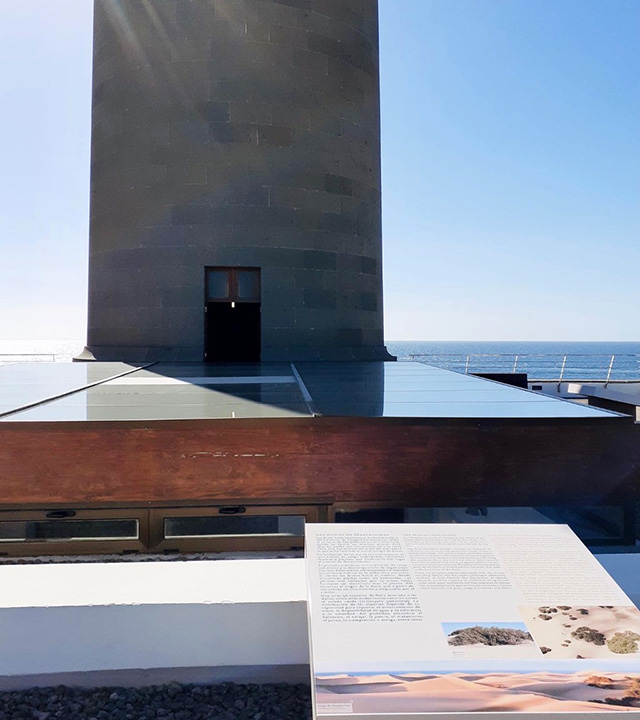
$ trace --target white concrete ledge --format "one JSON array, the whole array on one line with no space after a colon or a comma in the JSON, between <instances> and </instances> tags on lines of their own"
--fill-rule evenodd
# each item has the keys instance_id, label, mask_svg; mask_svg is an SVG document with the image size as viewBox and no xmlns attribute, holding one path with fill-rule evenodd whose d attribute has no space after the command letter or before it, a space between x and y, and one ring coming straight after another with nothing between
<instances>
[{"instance_id":1,"label":"white concrete ledge","mask_svg":"<svg viewBox=\"0 0 640 720\"><path fill-rule=\"evenodd\" d=\"M0 636L3 650L0 654L0 679L71 673L131 670L176 670L176 679L184 668L271 668L308 665L308 644L303 560L290 559L113 564L28 565L0 567Z\"/></svg>"},{"instance_id":2,"label":"white concrete ledge","mask_svg":"<svg viewBox=\"0 0 640 720\"><path fill-rule=\"evenodd\" d=\"M306 600L304 572L304 559L244 559L229 561L211 561L103 563L33 564L0 566L0 608L141 605L297 602Z\"/></svg>"}]
</instances>

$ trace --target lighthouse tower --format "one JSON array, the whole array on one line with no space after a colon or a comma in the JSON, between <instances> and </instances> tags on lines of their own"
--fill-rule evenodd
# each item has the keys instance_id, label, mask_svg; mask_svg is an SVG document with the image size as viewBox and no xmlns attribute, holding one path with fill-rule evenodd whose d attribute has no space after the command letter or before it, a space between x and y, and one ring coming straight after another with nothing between
<instances>
[{"instance_id":1,"label":"lighthouse tower","mask_svg":"<svg viewBox=\"0 0 640 720\"><path fill-rule=\"evenodd\" d=\"M95 0L88 342L86 354L100 360L224 361L390 359L383 341L378 0Z\"/></svg>"}]
</instances>

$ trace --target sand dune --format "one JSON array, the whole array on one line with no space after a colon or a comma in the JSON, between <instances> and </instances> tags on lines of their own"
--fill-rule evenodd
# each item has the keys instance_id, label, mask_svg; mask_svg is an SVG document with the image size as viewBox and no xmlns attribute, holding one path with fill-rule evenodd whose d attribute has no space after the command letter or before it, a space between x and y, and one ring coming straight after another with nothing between
<instances>
[{"instance_id":1,"label":"sand dune","mask_svg":"<svg viewBox=\"0 0 640 720\"><path fill-rule=\"evenodd\" d=\"M552 713L567 713L615 711L627 712L633 708L604 705L586 701L566 700L560 700L539 695L522 693L517 695L502 696L481 710L486 711L494 711Z\"/></svg>"},{"instance_id":2,"label":"sand dune","mask_svg":"<svg viewBox=\"0 0 640 720\"><path fill-rule=\"evenodd\" d=\"M367 684L363 684L353 685L339 685L329 688L325 688L325 692L330 693L337 697L338 696L356 694L360 695L385 693L384 695L408 693L409 684L407 683L383 684L385 683Z\"/></svg>"},{"instance_id":3,"label":"sand dune","mask_svg":"<svg viewBox=\"0 0 640 720\"><path fill-rule=\"evenodd\" d=\"M452 675L445 675L417 682L412 682L409 687L409 692L413 694L425 694L440 695L444 697L468 692L469 688L473 687L474 692L479 694L488 693L493 693L494 689L477 685L474 683Z\"/></svg>"},{"instance_id":4,"label":"sand dune","mask_svg":"<svg viewBox=\"0 0 640 720\"><path fill-rule=\"evenodd\" d=\"M562 684L566 682L565 676L552 674L547 672L539 672L537 673L527 673L526 675L509 673L507 674L488 674L483 676L471 675L466 677L477 683L486 684L510 688L515 685L519 685L525 683L557 683Z\"/></svg>"},{"instance_id":5,"label":"sand dune","mask_svg":"<svg viewBox=\"0 0 640 720\"><path fill-rule=\"evenodd\" d=\"M590 686L585 691L585 683L581 681L567 683L557 682L538 683L540 682L525 683L518 685L513 685L509 688L511 691L535 693L563 700L577 700L584 701L603 700L615 694L615 688L601 688Z\"/></svg>"},{"instance_id":6,"label":"sand dune","mask_svg":"<svg viewBox=\"0 0 640 720\"><path fill-rule=\"evenodd\" d=\"M360 676L361 684L349 677L350 685L335 684L332 688L324 685L325 679L318 680L317 697L319 703L352 702L354 713L433 712L555 712L626 712L640 709L601 703L608 698L621 698L631 684L631 678L621 674L606 675L614 681L613 687L599 688L586 684L589 677L603 672L584 672L564 675L540 672L528 674L497 674L485 675L449 674L437 676L413 674L405 681L400 676L382 675L373 677L379 682L369 682L373 679ZM394 679L395 683L387 683L388 678Z\"/></svg>"},{"instance_id":7,"label":"sand dune","mask_svg":"<svg viewBox=\"0 0 640 720\"><path fill-rule=\"evenodd\" d=\"M336 676L326 677L320 676L316 677L316 683L325 687L350 685L354 686L358 685L387 684L396 684L402 681L396 677L389 674L370 676L352 676L344 674Z\"/></svg>"},{"instance_id":8,"label":"sand dune","mask_svg":"<svg viewBox=\"0 0 640 720\"><path fill-rule=\"evenodd\" d=\"M579 655L584 658L640 657L640 652L622 655L612 652L606 642L612 639L616 633L632 632L640 635L640 612L636 607L551 606L553 612L541 612L545 606L538 607L521 607L520 610L534 639L540 647L546 649L545 657L550 659L561 658L575 658ZM604 642L600 639L601 644L576 637L572 633L586 627L603 635Z\"/></svg>"}]
</instances>

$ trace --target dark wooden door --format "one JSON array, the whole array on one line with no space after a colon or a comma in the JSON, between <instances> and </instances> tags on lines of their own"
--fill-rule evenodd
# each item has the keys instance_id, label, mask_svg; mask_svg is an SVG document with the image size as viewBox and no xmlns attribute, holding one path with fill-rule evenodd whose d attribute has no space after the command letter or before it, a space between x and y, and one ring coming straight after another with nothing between
<instances>
[{"instance_id":1,"label":"dark wooden door","mask_svg":"<svg viewBox=\"0 0 640 720\"><path fill-rule=\"evenodd\" d=\"M205 303L205 361L210 362L259 362L261 358L261 299L260 270L256 268L219 268L206 268L205 285L206 290Z\"/></svg>"},{"instance_id":2,"label":"dark wooden door","mask_svg":"<svg viewBox=\"0 0 640 720\"><path fill-rule=\"evenodd\" d=\"M259 362L261 357L260 347L261 341L261 309L259 303L230 303L212 302L207 304L206 321L206 338L205 357L208 362Z\"/></svg>"}]
</instances>

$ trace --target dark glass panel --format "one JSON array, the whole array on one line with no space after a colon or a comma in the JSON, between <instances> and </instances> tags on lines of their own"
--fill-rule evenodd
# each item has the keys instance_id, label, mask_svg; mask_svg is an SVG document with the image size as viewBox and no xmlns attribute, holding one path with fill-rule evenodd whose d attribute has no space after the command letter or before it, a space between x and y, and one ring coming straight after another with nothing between
<instances>
[{"instance_id":1,"label":"dark glass panel","mask_svg":"<svg viewBox=\"0 0 640 720\"><path fill-rule=\"evenodd\" d=\"M40 542L104 540L125 540L138 539L139 535L138 523L137 519L100 519L88 520L50 520L0 521L0 542Z\"/></svg>"},{"instance_id":2,"label":"dark glass panel","mask_svg":"<svg viewBox=\"0 0 640 720\"><path fill-rule=\"evenodd\" d=\"M260 270L239 270L236 272L237 284L237 296L238 300L245 300L260 301Z\"/></svg>"},{"instance_id":3,"label":"dark glass panel","mask_svg":"<svg viewBox=\"0 0 640 720\"><path fill-rule=\"evenodd\" d=\"M378 523L382 522L401 523L434 523L555 524L567 524L582 539L589 542L620 540L624 533L624 520L623 509L618 506L601 506L597 507L474 507L424 508L371 508L336 510L335 519L336 523Z\"/></svg>"},{"instance_id":4,"label":"dark glass panel","mask_svg":"<svg viewBox=\"0 0 640 720\"><path fill-rule=\"evenodd\" d=\"M210 269L207 273L207 301L222 300L229 298L230 292L230 274L228 270L214 269Z\"/></svg>"},{"instance_id":5,"label":"dark glass panel","mask_svg":"<svg viewBox=\"0 0 640 720\"><path fill-rule=\"evenodd\" d=\"M181 538L260 535L302 537L304 534L305 516L275 516L191 517L179 517L165 518L164 525L164 534L167 539Z\"/></svg>"}]
</instances>

